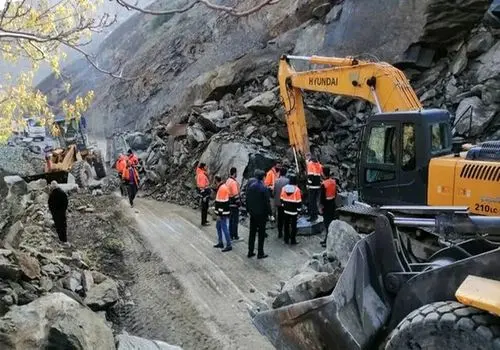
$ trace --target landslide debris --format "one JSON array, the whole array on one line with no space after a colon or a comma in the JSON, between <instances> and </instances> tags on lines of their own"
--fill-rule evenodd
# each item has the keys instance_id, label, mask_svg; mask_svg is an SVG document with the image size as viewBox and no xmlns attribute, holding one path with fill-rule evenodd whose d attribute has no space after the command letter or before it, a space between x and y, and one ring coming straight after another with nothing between
<instances>
[{"instance_id":1,"label":"landslide debris","mask_svg":"<svg viewBox=\"0 0 500 350\"><path fill-rule=\"evenodd\" d=\"M96 220L92 216L92 211L77 211L80 206L99 208L102 214L118 203L108 195L95 196L88 193L69 192L68 228L70 247L60 243L55 232L54 223L47 207L48 187L45 179L26 184L20 176L5 176L0 183L0 189L7 194L0 199L0 349L38 349L43 347L73 349L116 349L114 336L122 333L112 321L111 313L118 303L123 303L124 281L98 271L104 269L85 249L79 250L76 238L84 232L86 241L94 239L91 231L82 231L85 225L96 227ZM122 255L121 246L104 241L115 254ZM106 226L99 226L103 230L119 227L119 223L109 220Z\"/></svg>"}]
</instances>

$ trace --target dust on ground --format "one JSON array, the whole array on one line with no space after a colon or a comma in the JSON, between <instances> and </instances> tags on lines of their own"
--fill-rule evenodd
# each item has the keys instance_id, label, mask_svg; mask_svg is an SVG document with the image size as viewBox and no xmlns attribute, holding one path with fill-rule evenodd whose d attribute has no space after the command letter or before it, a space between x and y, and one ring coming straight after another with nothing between
<instances>
[{"instance_id":1,"label":"dust on ground","mask_svg":"<svg viewBox=\"0 0 500 350\"><path fill-rule=\"evenodd\" d=\"M219 341L212 336L210 331L189 299L186 292L168 268L141 237L136 228L134 219L125 216L120 200L116 195L106 195L97 197L79 194L71 197L68 219L69 239L78 249L82 250L92 265L96 268L120 282L120 291L122 299L107 316L115 325L116 330L125 330L133 335L165 341L169 343L181 346L185 349L214 349L221 348ZM94 208L94 212L81 212L76 209L83 206Z\"/></svg>"}]
</instances>

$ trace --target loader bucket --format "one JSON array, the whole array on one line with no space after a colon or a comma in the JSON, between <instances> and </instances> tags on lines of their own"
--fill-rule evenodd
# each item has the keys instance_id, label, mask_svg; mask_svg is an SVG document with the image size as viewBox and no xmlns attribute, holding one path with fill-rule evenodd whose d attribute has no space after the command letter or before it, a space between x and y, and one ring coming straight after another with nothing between
<instances>
[{"instance_id":1,"label":"loader bucket","mask_svg":"<svg viewBox=\"0 0 500 350\"><path fill-rule=\"evenodd\" d=\"M67 183L68 179L68 172L64 171L56 171L54 172L44 173L33 175L23 177L23 179L27 182L35 181L41 179L45 179L49 185L54 180L61 184L62 183Z\"/></svg>"},{"instance_id":2,"label":"loader bucket","mask_svg":"<svg viewBox=\"0 0 500 350\"><path fill-rule=\"evenodd\" d=\"M398 262L394 248L390 249L387 245L394 244L392 240L392 231L386 217L381 216L377 219L376 231L357 242L345 267L331 295L259 313L253 318L253 323L262 334L266 336L277 349L306 349L310 350L335 349L368 349L385 325L391 313L392 296L388 295L383 285L381 270L389 269L395 271L402 271L402 267Z\"/></svg>"}]
</instances>

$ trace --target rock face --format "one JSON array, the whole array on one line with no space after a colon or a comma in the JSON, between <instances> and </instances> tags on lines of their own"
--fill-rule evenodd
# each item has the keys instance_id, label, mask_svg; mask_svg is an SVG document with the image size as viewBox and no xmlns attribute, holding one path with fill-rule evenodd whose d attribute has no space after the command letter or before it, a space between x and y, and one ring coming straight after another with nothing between
<instances>
[{"instance_id":1,"label":"rock face","mask_svg":"<svg viewBox=\"0 0 500 350\"><path fill-rule=\"evenodd\" d=\"M60 293L52 293L38 299L24 306L13 306L11 311L0 319L0 348L8 350L21 349L32 350L43 348L66 349L99 349L108 350L115 349L112 331L104 322L104 321L95 314L64 294Z\"/></svg>"},{"instance_id":2,"label":"rock face","mask_svg":"<svg viewBox=\"0 0 500 350\"><path fill-rule=\"evenodd\" d=\"M88 113L90 131L100 134L114 130L122 130L125 124L132 129L143 127L151 116L161 115L174 105L184 109L195 103L221 98L224 94L236 91L239 84L269 71L270 65L277 65L278 57L286 51L301 55L317 54L342 56L368 53L384 61L395 62L407 60L407 50L413 43L422 43L434 49L460 41L483 16L489 4L489 0L459 0L452 3L445 0L426 0L401 3L396 6L390 0L356 0L343 2L319 0L283 0L241 21L220 12L209 11L203 6L196 6L189 11L164 18L161 23L153 16L135 16L109 36L99 49L103 66L112 66L118 55L125 60L130 75L143 77L137 80L117 80L97 74L83 59L64 70L65 74L72 77L73 88L68 97L59 81L50 76L38 87L49 94L52 103L56 105L64 98L70 98L96 85L96 100ZM258 0L239 0L230 4L242 9L258 4ZM169 7L182 7L185 3L180 0L169 1ZM391 13L391 21L386 20L383 13ZM156 1L153 6L165 5L160 1ZM418 57L409 59L418 63ZM139 28L131 32L130 27Z\"/></svg>"},{"instance_id":3,"label":"rock face","mask_svg":"<svg viewBox=\"0 0 500 350\"><path fill-rule=\"evenodd\" d=\"M178 350L182 350L182 348L177 346L170 345L164 342L155 340L150 340L142 338L135 336L130 335L126 334L121 334L116 337L117 343L117 350Z\"/></svg>"}]
</instances>

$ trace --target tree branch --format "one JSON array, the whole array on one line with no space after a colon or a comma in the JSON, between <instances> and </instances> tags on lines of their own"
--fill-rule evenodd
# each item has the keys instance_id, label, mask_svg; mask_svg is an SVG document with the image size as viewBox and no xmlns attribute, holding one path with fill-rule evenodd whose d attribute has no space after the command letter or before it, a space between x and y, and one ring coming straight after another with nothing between
<instances>
[{"instance_id":1,"label":"tree branch","mask_svg":"<svg viewBox=\"0 0 500 350\"><path fill-rule=\"evenodd\" d=\"M159 11L145 9L131 4L125 0L115 0L118 4L124 7L129 10L134 10L145 14L158 15L166 15L186 12L198 4L201 4L211 9L227 13L232 16L238 17L242 17L247 16L253 13L257 12L266 6L273 5L279 2L281 0L264 0L259 4L251 8L246 10L238 11L235 7L231 7L219 5L217 5L208 0L195 0L191 3L185 7L181 8Z\"/></svg>"}]
</instances>

